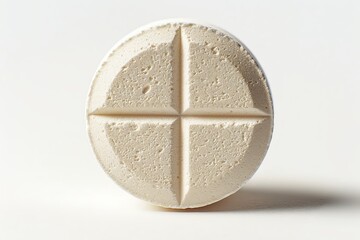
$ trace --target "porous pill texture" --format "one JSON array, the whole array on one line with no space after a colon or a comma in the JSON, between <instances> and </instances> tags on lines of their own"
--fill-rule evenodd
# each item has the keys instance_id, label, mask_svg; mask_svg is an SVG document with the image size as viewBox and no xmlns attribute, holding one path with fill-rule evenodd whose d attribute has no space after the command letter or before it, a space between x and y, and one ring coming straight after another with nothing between
<instances>
[{"instance_id":1,"label":"porous pill texture","mask_svg":"<svg viewBox=\"0 0 360 240\"><path fill-rule=\"evenodd\" d=\"M264 75L256 61L246 48L234 37L216 28L193 23L169 21L148 26L120 42L107 56L96 73L89 93L87 113L89 135L95 154L106 172L121 186L133 195L157 205L172 208L191 208L203 206L213 203L237 191L255 172L265 155L271 138L273 122L272 102L269 89Z\"/></svg>"}]
</instances>

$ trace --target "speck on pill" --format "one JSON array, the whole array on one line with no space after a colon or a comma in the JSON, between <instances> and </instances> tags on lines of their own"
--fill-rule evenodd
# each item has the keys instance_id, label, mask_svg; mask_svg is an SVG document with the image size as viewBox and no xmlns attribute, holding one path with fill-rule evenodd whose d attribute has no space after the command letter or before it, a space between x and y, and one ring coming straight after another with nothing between
<instances>
[{"instance_id":1,"label":"speck on pill","mask_svg":"<svg viewBox=\"0 0 360 240\"><path fill-rule=\"evenodd\" d=\"M148 26L129 36L115 46L102 63L95 76L90 89L87 108L88 130L93 149L104 170L121 186L133 195L157 205L170 208L191 208L204 206L216 202L237 191L256 171L265 155L271 138L273 122L273 112L271 96L264 74L255 59L239 40L219 29L194 23L178 21L166 21Z\"/></svg>"}]
</instances>

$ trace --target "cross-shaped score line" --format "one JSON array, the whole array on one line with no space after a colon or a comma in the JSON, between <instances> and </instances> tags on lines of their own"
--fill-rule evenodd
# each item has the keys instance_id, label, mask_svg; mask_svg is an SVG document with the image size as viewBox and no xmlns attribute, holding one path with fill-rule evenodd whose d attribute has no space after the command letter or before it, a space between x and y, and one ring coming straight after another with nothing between
<instances>
[{"instance_id":1,"label":"cross-shaped score line","mask_svg":"<svg viewBox=\"0 0 360 240\"><path fill-rule=\"evenodd\" d=\"M190 92L189 91L189 63L190 59L188 38L182 31L181 25L179 26L172 42L173 50L173 58L177 60L174 68L174 72L172 81L174 82L174 93L178 93L177 106L171 109L173 110L165 109L161 112L161 108L154 108L153 113L150 107L144 111L137 109L128 112L124 109L98 109L88 115L103 116L108 116L120 118L124 117L129 118L147 118L151 119L174 118L174 122L178 121L176 129L173 129L172 134L177 135L179 145L178 149L179 162L179 187L176 193L180 206L186 195L187 189L190 180L185 176L189 176L190 169L188 169L190 159L185 155L184 148L185 144L183 120L195 118L205 122L220 120L218 121L229 120L234 121L242 119L255 120L264 119L270 117L270 115L256 108L243 108L235 109L213 108L194 108L189 101ZM173 180L176 179L177 176L173 176Z\"/></svg>"}]
</instances>

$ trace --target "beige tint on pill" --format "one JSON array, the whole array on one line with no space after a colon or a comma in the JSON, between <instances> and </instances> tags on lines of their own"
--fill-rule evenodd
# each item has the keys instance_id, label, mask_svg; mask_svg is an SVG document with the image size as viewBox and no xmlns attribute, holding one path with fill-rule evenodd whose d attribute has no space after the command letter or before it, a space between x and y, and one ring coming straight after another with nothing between
<instances>
[{"instance_id":1,"label":"beige tint on pill","mask_svg":"<svg viewBox=\"0 0 360 240\"><path fill-rule=\"evenodd\" d=\"M157 205L172 208L191 208L203 206L213 203L237 191L256 171L265 155L271 138L273 122L272 102L269 89L264 75L256 61L249 52L237 39L215 28L197 24L172 21L150 26L127 38L116 46L105 59L95 75L89 94L87 111L89 136L96 156L107 173L121 186L133 195Z\"/></svg>"}]
</instances>

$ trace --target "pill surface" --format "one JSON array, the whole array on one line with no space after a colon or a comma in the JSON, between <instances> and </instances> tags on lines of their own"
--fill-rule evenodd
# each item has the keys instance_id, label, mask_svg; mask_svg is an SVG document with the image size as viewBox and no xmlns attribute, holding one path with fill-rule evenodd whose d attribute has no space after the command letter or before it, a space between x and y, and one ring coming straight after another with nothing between
<instances>
[{"instance_id":1,"label":"pill surface","mask_svg":"<svg viewBox=\"0 0 360 240\"><path fill-rule=\"evenodd\" d=\"M123 188L137 197L163 207L176 208L191 208L204 206L216 202L237 191L255 172L261 163L267 151L271 137L273 125L273 111L270 91L263 72L254 58L241 42L229 34L216 28L195 23L176 21L168 21L148 26L127 37L115 46L104 60L95 75L89 92L87 109L88 131L93 149L104 170Z\"/></svg>"}]
</instances>

